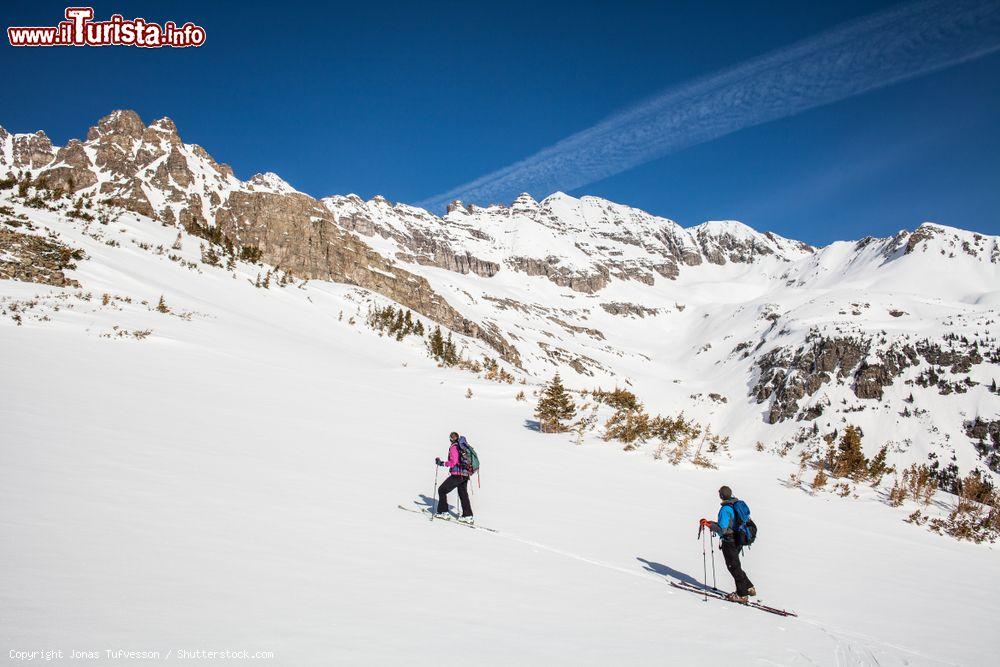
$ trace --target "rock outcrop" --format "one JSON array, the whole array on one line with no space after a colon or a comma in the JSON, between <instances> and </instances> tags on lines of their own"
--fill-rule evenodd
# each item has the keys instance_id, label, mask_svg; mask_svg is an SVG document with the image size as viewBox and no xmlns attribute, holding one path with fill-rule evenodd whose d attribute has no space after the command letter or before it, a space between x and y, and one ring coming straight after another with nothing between
<instances>
[{"instance_id":1,"label":"rock outcrop","mask_svg":"<svg viewBox=\"0 0 1000 667\"><path fill-rule=\"evenodd\" d=\"M75 269L75 262L84 258L83 253L54 240L39 236L15 231L0 222L0 280L5 279L46 284L62 287L79 287L79 283L65 275L65 271Z\"/></svg>"},{"instance_id":2,"label":"rock outcrop","mask_svg":"<svg viewBox=\"0 0 1000 667\"><path fill-rule=\"evenodd\" d=\"M912 343L896 343L877 345L871 336L845 337L827 337L813 331L806 339L806 344L793 351L783 347L773 349L759 357L756 363L760 373L750 394L759 404L770 400L766 421L776 423L790 418L813 419L823 411L800 411L799 401L814 394L825 384L833 382L849 385L857 398L864 400L882 400L886 387L896 383L905 369L925 365L926 371L913 382L922 386L938 386L939 393L964 392L969 385L967 375L973 366L984 362L984 357L978 345L954 338L947 349L937 342L923 340ZM949 381L940 377L935 368L966 377L962 382Z\"/></svg>"}]
</instances>

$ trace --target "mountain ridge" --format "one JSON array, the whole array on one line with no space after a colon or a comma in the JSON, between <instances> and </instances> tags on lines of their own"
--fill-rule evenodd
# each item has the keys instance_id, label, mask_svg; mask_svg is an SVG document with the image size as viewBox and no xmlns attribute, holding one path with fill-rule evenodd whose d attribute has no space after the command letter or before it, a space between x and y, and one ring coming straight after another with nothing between
<instances>
[{"instance_id":1,"label":"mountain ridge","mask_svg":"<svg viewBox=\"0 0 1000 667\"><path fill-rule=\"evenodd\" d=\"M168 117L145 125L134 112L118 111L103 118L80 140L56 148L43 133L11 135L0 128L0 174L11 173L8 187L26 192L10 199L21 207L46 192L63 206L68 199L132 213L200 237L204 244L243 252L298 278L346 283L375 292L456 332L467 356L480 355L476 340L529 377L542 378L561 370L573 387L630 386L655 409L680 410L748 441L790 443L798 450L822 448L822 438L851 423L863 427L874 448L890 442L894 460L920 462L933 454L966 470L981 465L969 423L1000 424L1000 395L988 388L1000 374L995 328L1000 304L1000 238L928 222L892 236L837 242L818 248L734 221L707 221L689 228L629 206L594 197L555 193L539 201L524 193L508 205L452 204L443 216L379 196L335 195L318 200L298 191L274 173L262 172L243 182L196 144L185 144ZM927 407L910 409L912 396Z\"/></svg>"}]
</instances>

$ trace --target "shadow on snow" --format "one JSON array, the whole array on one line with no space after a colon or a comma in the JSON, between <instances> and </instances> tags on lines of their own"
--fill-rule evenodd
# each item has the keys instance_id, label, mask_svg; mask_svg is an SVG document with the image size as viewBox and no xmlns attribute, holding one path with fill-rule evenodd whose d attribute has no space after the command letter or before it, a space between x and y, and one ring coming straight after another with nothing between
<instances>
[{"instance_id":1,"label":"shadow on snow","mask_svg":"<svg viewBox=\"0 0 1000 667\"><path fill-rule=\"evenodd\" d=\"M692 576L663 564L647 560L641 557L635 558L643 564L644 569L655 574L672 578L678 581L692 585L702 589L706 588L705 584Z\"/></svg>"}]
</instances>

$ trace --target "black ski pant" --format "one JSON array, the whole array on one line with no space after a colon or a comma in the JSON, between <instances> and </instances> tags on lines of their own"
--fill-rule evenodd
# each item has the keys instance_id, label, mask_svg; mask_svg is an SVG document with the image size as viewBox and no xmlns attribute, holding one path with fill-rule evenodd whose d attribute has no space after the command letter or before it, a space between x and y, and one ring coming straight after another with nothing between
<instances>
[{"instance_id":1,"label":"black ski pant","mask_svg":"<svg viewBox=\"0 0 1000 667\"><path fill-rule=\"evenodd\" d=\"M737 595L746 597L749 589L754 586L742 568L740 561L740 548L734 541L728 540L723 540L721 546L726 565L735 582Z\"/></svg>"},{"instance_id":2,"label":"black ski pant","mask_svg":"<svg viewBox=\"0 0 1000 667\"><path fill-rule=\"evenodd\" d=\"M463 517L473 516L473 513L467 489L469 478L461 475L452 474L439 486L439 498L437 510L438 514L448 512L449 506L447 499L447 494L457 488L461 504Z\"/></svg>"}]
</instances>

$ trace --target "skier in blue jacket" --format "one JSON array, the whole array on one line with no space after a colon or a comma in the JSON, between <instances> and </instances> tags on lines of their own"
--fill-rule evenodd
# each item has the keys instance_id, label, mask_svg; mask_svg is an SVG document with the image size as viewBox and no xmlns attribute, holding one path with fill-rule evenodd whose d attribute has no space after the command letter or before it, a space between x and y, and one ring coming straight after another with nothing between
<instances>
[{"instance_id":1,"label":"skier in blue jacket","mask_svg":"<svg viewBox=\"0 0 1000 667\"><path fill-rule=\"evenodd\" d=\"M736 520L734 506L738 499L734 497L731 488L723 485L719 490L719 497L722 502L715 522L703 520L704 524L720 536L720 545L727 567L735 582L736 591L727 596L730 600L746 603L749 596L756 596L756 590L741 566L740 559L741 546L736 538L734 531Z\"/></svg>"}]
</instances>

